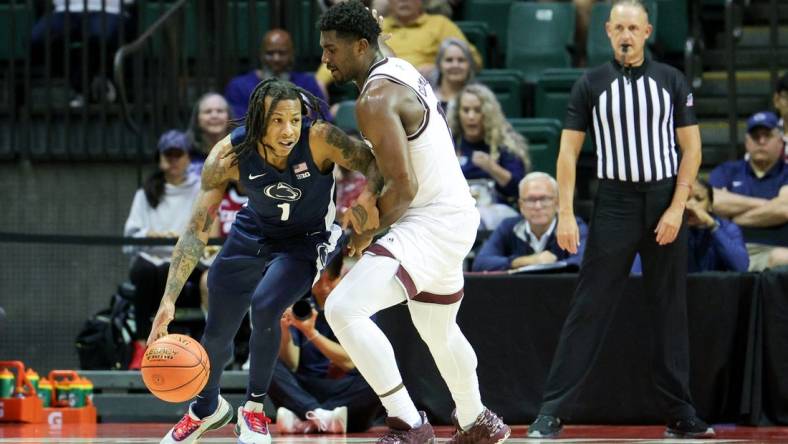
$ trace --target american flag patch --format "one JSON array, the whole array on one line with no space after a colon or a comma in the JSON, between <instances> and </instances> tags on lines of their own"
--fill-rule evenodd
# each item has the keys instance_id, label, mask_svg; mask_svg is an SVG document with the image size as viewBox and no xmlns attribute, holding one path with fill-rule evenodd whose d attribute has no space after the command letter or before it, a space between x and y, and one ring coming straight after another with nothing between
<instances>
[{"instance_id":1,"label":"american flag patch","mask_svg":"<svg viewBox=\"0 0 788 444\"><path fill-rule=\"evenodd\" d=\"M308 170L308 168L306 162L302 162L298 164L293 166L293 170L295 174L300 173Z\"/></svg>"}]
</instances>

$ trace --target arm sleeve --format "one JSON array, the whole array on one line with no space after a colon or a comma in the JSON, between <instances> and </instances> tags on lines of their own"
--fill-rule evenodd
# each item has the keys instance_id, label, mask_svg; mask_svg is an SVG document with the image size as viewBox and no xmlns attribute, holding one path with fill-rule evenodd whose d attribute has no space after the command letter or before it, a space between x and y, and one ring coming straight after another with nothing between
<instances>
[{"instance_id":1,"label":"arm sleeve","mask_svg":"<svg viewBox=\"0 0 788 444\"><path fill-rule=\"evenodd\" d=\"M473 262L472 271L498 271L509 270L512 258L508 257L506 245L506 237L511 233L511 227L507 224L500 224L488 239L484 243Z\"/></svg>"},{"instance_id":2,"label":"arm sleeve","mask_svg":"<svg viewBox=\"0 0 788 444\"><path fill-rule=\"evenodd\" d=\"M505 186L501 186L496 182L495 188L503 195L507 197L517 197L518 193L518 186L525 174L525 167L523 161L518 157L506 151L502 150L498 161L499 165L511 173L511 178Z\"/></svg>"},{"instance_id":3,"label":"arm sleeve","mask_svg":"<svg viewBox=\"0 0 788 444\"><path fill-rule=\"evenodd\" d=\"M677 70L673 70L674 80L674 95L672 99L674 106L674 126L677 128L694 125L698 123L695 112L693 95L684 75Z\"/></svg>"},{"instance_id":4,"label":"arm sleeve","mask_svg":"<svg viewBox=\"0 0 788 444\"><path fill-rule=\"evenodd\" d=\"M569 129L579 131L586 132L589 125L590 106L591 100L587 75L584 75L576 81L571 90L569 102L567 106L567 111L563 129Z\"/></svg>"},{"instance_id":5,"label":"arm sleeve","mask_svg":"<svg viewBox=\"0 0 788 444\"><path fill-rule=\"evenodd\" d=\"M746 272L749 265L749 259L741 230L735 223L719 220L719 228L712 233L713 245L720 261L724 266L725 270L740 272Z\"/></svg>"}]
</instances>

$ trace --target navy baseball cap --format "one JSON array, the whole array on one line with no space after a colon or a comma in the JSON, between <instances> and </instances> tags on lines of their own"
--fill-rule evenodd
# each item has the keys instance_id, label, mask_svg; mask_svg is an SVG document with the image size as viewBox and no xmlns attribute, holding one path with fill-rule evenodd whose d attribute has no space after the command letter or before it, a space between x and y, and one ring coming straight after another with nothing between
<instances>
[{"instance_id":1,"label":"navy baseball cap","mask_svg":"<svg viewBox=\"0 0 788 444\"><path fill-rule=\"evenodd\" d=\"M186 152L188 152L190 148L189 138L185 133L177 130L169 130L162 134L158 142L158 150L161 152L172 150L180 150Z\"/></svg>"},{"instance_id":2,"label":"navy baseball cap","mask_svg":"<svg viewBox=\"0 0 788 444\"><path fill-rule=\"evenodd\" d=\"M763 127L771 130L777 127L779 119L773 112L767 111L759 112L751 116L747 121L747 132L750 133L754 129L758 127Z\"/></svg>"}]
</instances>

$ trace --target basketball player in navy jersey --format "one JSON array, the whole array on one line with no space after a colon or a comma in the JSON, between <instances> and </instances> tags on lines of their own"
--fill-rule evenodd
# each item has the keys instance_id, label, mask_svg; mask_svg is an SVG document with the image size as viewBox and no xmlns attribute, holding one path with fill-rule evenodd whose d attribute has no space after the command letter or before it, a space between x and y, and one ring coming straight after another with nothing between
<instances>
[{"instance_id":1,"label":"basketball player in navy jersey","mask_svg":"<svg viewBox=\"0 0 788 444\"><path fill-rule=\"evenodd\" d=\"M390 229L363 256L332 293L325 306L325 314L337 338L387 410L389 431L377 442L419 444L435 442L435 435L424 413L417 411L399 373L392 347L385 335L370 319L371 315L387 307L406 302L416 329L427 345L456 405L453 419L457 430L450 443L498 444L508 438L511 429L482 403L476 373L477 358L473 349L455 322L464 287L462 264L475 239L480 217L457 160L450 132L438 101L427 80L407 61L382 55L378 41L380 28L372 13L356 0L336 4L323 15L320 22L322 57L336 82L354 81L360 90L356 113L360 131L373 150L384 186L368 191L379 193L378 203L380 229ZM351 249L358 252L369 246L376 230L362 230L351 237ZM355 206L354 213L360 221L365 207Z\"/></svg>"},{"instance_id":2,"label":"basketball player in navy jersey","mask_svg":"<svg viewBox=\"0 0 788 444\"><path fill-rule=\"evenodd\" d=\"M263 413L263 398L269 386L280 343L279 320L285 309L309 291L318 273L335 250L342 229L333 223L335 218L333 169L335 164L364 173L373 181L377 174L373 155L363 143L351 139L335 127L321 120L308 124L304 120L308 110L319 110L318 102L311 94L289 82L271 79L260 83L252 93L245 123L213 148L203 167L201 189L187 230L180 238L175 248L164 294L150 333L148 344L167 334L167 326L174 316L174 304L183 286L202 254L228 181L238 181L247 193L250 201L239 212L224 246L209 271L209 311L202 343L210 359L211 367L208 383L184 416L163 438L162 443L193 443L206 431L224 426L233 416L232 408L219 394L219 385L224 363L231 358L233 339L245 314L251 307L252 333L250 340L250 375L245 406L239 407L236 429L240 442L248 444L270 443L269 418ZM377 211L373 205L365 211L368 227L377 226ZM354 220L355 225L364 226L364 221Z\"/></svg>"}]
</instances>

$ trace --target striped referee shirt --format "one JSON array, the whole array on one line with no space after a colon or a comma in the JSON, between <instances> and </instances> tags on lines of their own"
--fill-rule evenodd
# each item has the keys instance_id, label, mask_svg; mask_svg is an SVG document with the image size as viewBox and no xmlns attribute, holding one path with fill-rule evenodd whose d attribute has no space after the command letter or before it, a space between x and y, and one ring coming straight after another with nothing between
<instances>
[{"instance_id":1,"label":"striped referee shirt","mask_svg":"<svg viewBox=\"0 0 788 444\"><path fill-rule=\"evenodd\" d=\"M675 129L697 124L693 103L693 97L683 74L671 66L646 59L640 67L624 68L615 60L587 71L573 86L567 112L564 128L591 133L596 147L597 163L597 176L601 179L638 182L656 181L675 176L678 169Z\"/></svg>"}]
</instances>

